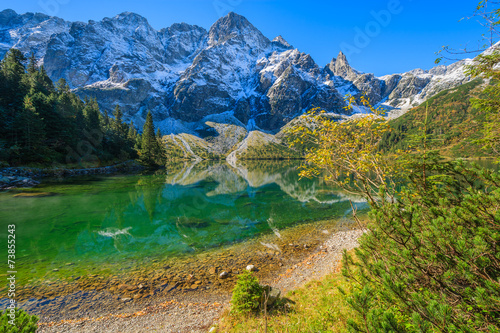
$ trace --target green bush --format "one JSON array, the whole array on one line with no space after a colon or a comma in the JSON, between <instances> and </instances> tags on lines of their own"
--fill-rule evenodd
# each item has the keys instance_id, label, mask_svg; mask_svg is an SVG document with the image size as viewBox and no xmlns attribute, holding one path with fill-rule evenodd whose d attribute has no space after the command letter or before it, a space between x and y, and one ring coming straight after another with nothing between
<instances>
[{"instance_id":1,"label":"green bush","mask_svg":"<svg viewBox=\"0 0 500 333\"><path fill-rule=\"evenodd\" d=\"M11 313L9 309L7 309L0 314L0 333L35 333L38 327L37 323L40 318L34 315L30 315L25 311L21 309L16 308L14 313L15 319L11 318ZM14 321L14 325L12 325L12 320Z\"/></svg>"},{"instance_id":2,"label":"green bush","mask_svg":"<svg viewBox=\"0 0 500 333\"><path fill-rule=\"evenodd\" d=\"M233 313L240 314L249 313L258 311L261 299L263 292L263 287L259 283L258 279L249 271L246 271L238 276L238 280L233 291L231 303L231 310Z\"/></svg>"},{"instance_id":3,"label":"green bush","mask_svg":"<svg viewBox=\"0 0 500 333\"><path fill-rule=\"evenodd\" d=\"M482 169L462 161L442 162L428 153L426 163L415 163L408 168L412 171L405 189L401 192L397 202L380 201L372 204L372 221L368 227L370 231L361 240L355 258L344 255L344 274L355 282L355 291L346 298L357 314L348 322L353 332L500 332L500 174L494 171ZM385 198L382 190L379 198Z\"/></svg>"}]
</instances>

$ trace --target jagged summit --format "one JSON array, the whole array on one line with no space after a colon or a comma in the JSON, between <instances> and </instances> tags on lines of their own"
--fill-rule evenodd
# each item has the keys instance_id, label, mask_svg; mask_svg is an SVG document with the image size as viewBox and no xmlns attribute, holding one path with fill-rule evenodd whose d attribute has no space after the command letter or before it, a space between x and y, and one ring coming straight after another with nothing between
<instances>
[{"instance_id":1,"label":"jagged summit","mask_svg":"<svg viewBox=\"0 0 500 333\"><path fill-rule=\"evenodd\" d=\"M14 10L10 9L6 9L0 12L0 25L8 25L10 21L14 18L18 16L18 15Z\"/></svg>"},{"instance_id":2,"label":"jagged summit","mask_svg":"<svg viewBox=\"0 0 500 333\"><path fill-rule=\"evenodd\" d=\"M331 62L327 66L333 75L341 77L344 79L351 80L355 77L360 73L352 68L349 63L344 53L341 50L336 58L333 58Z\"/></svg>"},{"instance_id":3,"label":"jagged summit","mask_svg":"<svg viewBox=\"0 0 500 333\"><path fill-rule=\"evenodd\" d=\"M174 31L178 31L185 32L192 31L193 29L206 31L205 29L201 27L196 25L193 25L183 22L179 23L173 23L170 27L162 29L161 31L169 30Z\"/></svg>"},{"instance_id":4,"label":"jagged summit","mask_svg":"<svg viewBox=\"0 0 500 333\"><path fill-rule=\"evenodd\" d=\"M0 17L10 17L19 15L17 13L17 12L12 9L6 9L0 12Z\"/></svg>"},{"instance_id":5,"label":"jagged summit","mask_svg":"<svg viewBox=\"0 0 500 333\"><path fill-rule=\"evenodd\" d=\"M32 22L40 23L44 21L53 18L43 13L36 13L28 12L21 15L11 9L6 9L0 12L0 30L2 26L9 26L21 24L28 24ZM63 21L62 19L56 18L59 20Z\"/></svg>"},{"instance_id":6,"label":"jagged summit","mask_svg":"<svg viewBox=\"0 0 500 333\"><path fill-rule=\"evenodd\" d=\"M208 44L212 46L214 45L221 44L229 40L234 39L241 42L247 42L253 46L266 47L271 42L244 17L233 12L230 12L225 16L217 20L211 27L209 31L209 37Z\"/></svg>"},{"instance_id":7,"label":"jagged summit","mask_svg":"<svg viewBox=\"0 0 500 333\"><path fill-rule=\"evenodd\" d=\"M105 18L101 21L105 22L107 21L116 22L120 24L133 25L145 25L149 26L149 24L148 20L144 17L136 13L126 11L117 15L112 18Z\"/></svg>"},{"instance_id":8,"label":"jagged summit","mask_svg":"<svg viewBox=\"0 0 500 333\"><path fill-rule=\"evenodd\" d=\"M280 35L276 37L271 41L274 43L278 44L283 47L286 48L293 49L293 46L286 41L281 35Z\"/></svg>"}]
</instances>

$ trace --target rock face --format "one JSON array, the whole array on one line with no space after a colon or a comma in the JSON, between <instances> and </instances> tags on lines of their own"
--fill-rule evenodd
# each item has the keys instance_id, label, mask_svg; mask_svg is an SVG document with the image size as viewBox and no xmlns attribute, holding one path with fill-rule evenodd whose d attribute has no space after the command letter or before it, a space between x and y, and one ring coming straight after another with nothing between
<instances>
[{"instance_id":1,"label":"rock face","mask_svg":"<svg viewBox=\"0 0 500 333\"><path fill-rule=\"evenodd\" d=\"M324 69L335 88L343 94L350 94L354 96L360 96L363 92L367 95L370 101L374 105L380 105L390 111L395 115L398 115L412 107L417 106L427 99L440 92L460 85L470 81L470 77L464 74L464 67L473 61L468 59L459 61L448 66L438 66L428 70L416 69L405 73L388 75L380 77L376 77L372 74L361 73L351 68L344 54L340 52L337 58L332 60Z\"/></svg>"},{"instance_id":2,"label":"rock face","mask_svg":"<svg viewBox=\"0 0 500 333\"><path fill-rule=\"evenodd\" d=\"M219 19L208 31L198 26L180 23L158 31L152 28L143 16L127 12L100 21L68 22L58 18L36 13L18 14L11 10L5 10L0 13L0 58L11 48L17 48L26 54L33 52L53 80L64 78L73 90L82 97L89 96L97 98L101 108L112 110L115 104L120 104L127 120L133 120L136 125L142 125L147 111L151 109L155 121L165 134L178 133L212 115L230 115L249 129L276 130L295 117L313 107L320 107L329 112L345 114L343 97L347 92L357 96L364 90L374 103L382 103L388 108L407 108L445 89L464 83L468 79L463 73L463 61L447 67L440 66L428 71L419 70L377 78L372 74L360 73L351 67L342 52L324 68L320 68L309 55L296 50L280 35L271 41L266 37L244 17L233 13Z\"/></svg>"}]
</instances>

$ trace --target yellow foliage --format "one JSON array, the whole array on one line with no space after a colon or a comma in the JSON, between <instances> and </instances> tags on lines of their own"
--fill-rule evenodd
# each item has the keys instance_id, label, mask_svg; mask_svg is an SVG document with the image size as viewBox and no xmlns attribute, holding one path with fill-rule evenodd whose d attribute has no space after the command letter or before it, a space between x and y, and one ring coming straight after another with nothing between
<instances>
[{"instance_id":1,"label":"yellow foliage","mask_svg":"<svg viewBox=\"0 0 500 333\"><path fill-rule=\"evenodd\" d=\"M317 108L310 110L303 120L307 123L307 126L299 126L291 130L296 139L293 143L299 143L310 142L312 147L307 153L306 158L308 165L303 168L300 174L303 177L314 177L326 172L326 179L350 192L363 192L374 201L379 188L388 189L389 184L395 185L395 181L398 177L398 167L395 167L395 161L384 156L379 152L378 145L383 135L390 130L387 120L382 116L384 110L370 105L367 97L364 95L359 98L359 104L369 110L368 114L353 116L345 120L336 121L328 117L323 110ZM357 100L352 96L346 96L348 104L347 109L351 111ZM395 186L389 186L394 190Z\"/></svg>"}]
</instances>

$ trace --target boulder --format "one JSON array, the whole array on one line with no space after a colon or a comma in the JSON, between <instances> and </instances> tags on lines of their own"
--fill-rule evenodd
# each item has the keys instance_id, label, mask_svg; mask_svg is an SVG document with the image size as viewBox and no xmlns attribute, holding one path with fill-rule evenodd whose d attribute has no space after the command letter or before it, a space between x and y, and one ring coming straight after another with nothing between
<instances>
[{"instance_id":1,"label":"boulder","mask_svg":"<svg viewBox=\"0 0 500 333\"><path fill-rule=\"evenodd\" d=\"M281 293L280 289L272 287L273 286L264 286L264 292L263 297L265 297L265 295L268 295L267 306L270 307L272 306L279 300Z\"/></svg>"}]
</instances>

